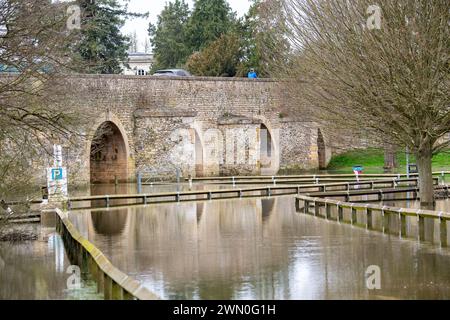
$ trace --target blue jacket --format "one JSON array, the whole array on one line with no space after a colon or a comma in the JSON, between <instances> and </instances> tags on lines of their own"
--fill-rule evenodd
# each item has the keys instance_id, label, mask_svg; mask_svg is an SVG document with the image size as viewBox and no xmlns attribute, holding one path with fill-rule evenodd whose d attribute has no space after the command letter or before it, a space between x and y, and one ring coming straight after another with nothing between
<instances>
[{"instance_id":1,"label":"blue jacket","mask_svg":"<svg viewBox=\"0 0 450 320\"><path fill-rule=\"evenodd\" d=\"M257 78L257 76L256 72L252 71L248 73L248 78Z\"/></svg>"}]
</instances>

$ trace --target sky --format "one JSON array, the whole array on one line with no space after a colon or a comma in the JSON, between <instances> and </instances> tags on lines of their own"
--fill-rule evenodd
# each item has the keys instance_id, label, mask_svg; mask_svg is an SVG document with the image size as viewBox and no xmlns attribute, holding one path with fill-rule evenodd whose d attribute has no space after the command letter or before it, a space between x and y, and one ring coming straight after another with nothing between
<instances>
[{"instance_id":1,"label":"sky","mask_svg":"<svg viewBox=\"0 0 450 320\"><path fill-rule=\"evenodd\" d=\"M133 0L127 1L121 0L122 3L128 3L129 11L133 12L142 13L149 12L149 17L146 19L136 19L128 20L122 29L122 33L129 34L136 31L139 44L138 50L143 51L143 43L148 35L147 31L149 22L156 23L157 21L157 16L163 9L165 4L169 0ZM250 0L228 0L228 2L233 11L237 12L238 17L244 15L248 10L250 6ZM191 10L193 7L193 0L188 0L187 1Z\"/></svg>"}]
</instances>

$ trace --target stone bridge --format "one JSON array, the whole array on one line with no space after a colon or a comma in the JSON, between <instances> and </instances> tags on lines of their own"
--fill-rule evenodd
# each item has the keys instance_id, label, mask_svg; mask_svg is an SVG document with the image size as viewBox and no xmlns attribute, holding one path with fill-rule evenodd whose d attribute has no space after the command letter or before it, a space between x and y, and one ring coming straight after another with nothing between
<instances>
[{"instance_id":1,"label":"stone bridge","mask_svg":"<svg viewBox=\"0 0 450 320\"><path fill-rule=\"evenodd\" d=\"M264 79L212 78L195 77L183 78L122 76L118 75L77 75L69 77L71 97L64 102L67 108L82 108L95 117L88 125L86 134L91 138L76 146L67 147L69 173L77 172L71 181L110 182L115 180L128 181L134 180L138 171L150 171L162 175L175 176L178 167L184 176L241 175L275 174L281 169L309 169L325 167L331 156L326 140L314 122L302 121L302 117L286 118L281 111L288 102L277 81Z\"/></svg>"}]
</instances>

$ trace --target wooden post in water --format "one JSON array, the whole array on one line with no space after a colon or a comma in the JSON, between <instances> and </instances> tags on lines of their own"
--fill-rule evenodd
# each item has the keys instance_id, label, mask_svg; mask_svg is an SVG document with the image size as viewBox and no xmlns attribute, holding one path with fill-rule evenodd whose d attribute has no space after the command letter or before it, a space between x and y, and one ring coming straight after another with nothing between
<instances>
[{"instance_id":1,"label":"wooden post in water","mask_svg":"<svg viewBox=\"0 0 450 320\"><path fill-rule=\"evenodd\" d=\"M406 215L399 213L400 217L399 221L400 225L400 237L402 238L406 238L407 236L407 231L406 233L407 228L406 221Z\"/></svg>"},{"instance_id":2,"label":"wooden post in water","mask_svg":"<svg viewBox=\"0 0 450 320\"><path fill-rule=\"evenodd\" d=\"M349 202L350 200L350 195L349 190L345 196L345 202Z\"/></svg>"},{"instance_id":3,"label":"wooden post in water","mask_svg":"<svg viewBox=\"0 0 450 320\"><path fill-rule=\"evenodd\" d=\"M93 258L89 254L88 259L88 269L92 275L94 279L95 279L98 274L100 270L97 270L97 266Z\"/></svg>"},{"instance_id":4,"label":"wooden post in water","mask_svg":"<svg viewBox=\"0 0 450 320\"><path fill-rule=\"evenodd\" d=\"M389 221L390 213L386 211L382 210L383 222L383 232L385 233L389 233L390 230L389 225Z\"/></svg>"},{"instance_id":5,"label":"wooden post in water","mask_svg":"<svg viewBox=\"0 0 450 320\"><path fill-rule=\"evenodd\" d=\"M356 209L352 207L351 210L351 223L352 225L357 223L357 211Z\"/></svg>"},{"instance_id":6,"label":"wooden post in water","mask_svg":"<svg viewBox=\"0 0 450 320\"><path fill-rule=\"evenodd\" d=\"M339 222L342 222L343 220L343 209L338 203L337 207L338 211L338 216Z\"/></svg>"},{"instance_id":7,"label":"wooden post in water","mask_svg":"<svg viewBox=\"0 0 450 320\"><path fill-rule=\"evenodd\" d=\"M328 203L325 204L326 215L326 219L331 219L331 205Z\"/></svg>"},{"instance_id":8,"label":"wooden post in water","mask_svg":"<svg viewBox=\"0 0 450 320\"><path fill-rule=\"evenodd\" d=\"M316 201L315 203L314 214L316 216L320 216L320 203Z\"/></svg>"},{"instance_id":9,"label":"wooden post in water","mask_svg":"<svg viewBox=\"0 0 450 320\"><path fill-rule=\"evenodd\" d=\"M107 300L111 300L112 298L112 279L108 276L105 273L104 282L104 299Z\"/></svg>"},{"instance_id":10,"label":"wooden post in water","mask_svg":"<svg viewBox=\"0 0 450 320\"><path fill-rule=\"evenodd\" d=\"M447 221L441 218L439 219L440 229L440 237L441 247L446 247L448 246L447 237Z\"/></svg>"},{"instance_id":11,"label":"wooden post in water","mask_svg":"<svg viewBox=\"0 0 450 320\"><path fill-rule=\"evenodd\" d=\"M97 283L98 293L100 293L104 294L104 280L106 276L102 270L99 270L99 271L96 278L97 279Z\"/></svg>"},{"instance_id":12,"label":"wooden post in water","mask_svg":"<svg viewBox=\"0 0 450 320\"><path fill-rule=\"evenodd\" d=\"M134 296L128 292L124 290L122 294L123 300L134 300Z\"/></svg>"},{"instance_id":13,"label":"wooden post in water","mask_svg":"<svg viewBox=\"0 0 450 320\"><path fill-rule=\"evenodd\" d=\"M420 241L424 241L425 239L425 218L423 216L419 216L418 225L418 229L419 239Z\"/></svg>"},{"instance_id":14,"label":"wooden post in water","mask_svg":"<svg viewBox=\"0 0 450 320\"><path fill-rule=\"evenodd\" d=\"M123 290L120 285L119 285L114 281L112 281L112 299L115 300L123 300Z\"/></svg>"},{"instance_id":15,"label":"wooden post in water","mask_svg":"<svg viewBox=\"0 0 450 320\"><path fill-rule=\"evenodd\" d=\"M309 208L309 201L306 201L305 199L304 204L304 213L307 214L308 214Z\"/></svg>"},{"instance_id":16,"label":"wooden post in water","mask_svg":"<svg viewBox=\"0 0 450 320\"><path fill-rule=\"evenodd\" d=\"M370 230L371 229L373 228L373 222L372 213L372 209L368 208L366 208L366 212L367 220L366 228Z\"/></svg>"}]
</instances>

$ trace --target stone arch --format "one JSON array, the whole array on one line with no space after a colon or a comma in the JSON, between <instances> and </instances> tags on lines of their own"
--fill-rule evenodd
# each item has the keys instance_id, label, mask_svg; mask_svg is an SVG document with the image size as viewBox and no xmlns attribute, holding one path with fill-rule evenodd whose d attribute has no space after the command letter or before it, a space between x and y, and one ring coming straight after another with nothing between
<instances>
[{"instance_id":1,"label":"stone arch","mask_svg":"<svg viewBox=\"0 0 450 320\"><path fill-rule=\"evenodd\" d=\"M89 136L93 137L88 145L89 165L89 175L91 183L98 183L125 182L129 181L132 175L131 154L128 140L126 132L119 119L108 112L105 118L101 117L93 127L95 131Z\"/></svg>"},{"instance_id":2,"label":"stone arch","mask_svg":"<svg viewBox=\"0 0 450 320\"><path fill-rule=\"evenodd\" d=\"M277 173L279 169L280 162L279 151L279 130L274 129L266 119L261 119L261 123L259 129L259 134L258 138L259 144L260 167L262 175L273 175Z\"/></svg>"},{"instance_id":3,"label":"stone arch","mask_svg":"<svg viewBox=\"0 0 450 320\"><path fill-rule=\"evenodd\" d=\"M204 174L204 157L203 144L199 134L197 130L194 129L194 133L195 137L194 139L195 161L195 171L196 177L202 177Z\"/></svg>"},{"instance_id":4,"label":"stone arch","mask_svg":"<svg viewBox=\"0 0 450 320\"><path fill-rule=\"evenodd\" d=\"M200 177L204 176L205 159L205 155L204 144L201 127L201 124L197 123L193 123L191 126L191 133L192 141L194 149L194 171L196 177Z\"/></svg>"},{"instance_id":5,"label":"stone arch","mask_svg":"<svg viewBox=\"0 0 450 320\"><path fill-rule=\"evenodd\" d=\"M330 147L331 143L325 132L319 128L317 128L317 162L319 169L325 169L329 166L328 165L330 162L332 154L332 148Z\"/></svg>"},{"instance_id":6,"label":"stone arch","mask_svg":"<svg viewBox=\"0 0 450 320\"><path fill-rule=\"evenodd\" d=\"M327 165L327 158L325 142L323 135L320 129L321 128L318 128L317 135L317 149L318 161L318 165L319 169L326 169Z\"/></svg>"},{"instance_id":7,"label":"stone arch","mask_svg":"<svg viewBox=\"0 0 450 320\"><path fill-rule=\"evenodd\" d=\"M272 153L273 143L271 134L267 127L264 123L261 123L260 128L260 140L259 138L260 146L260 158L267 157L265 158L271 159L272 155Z\"/></svg>"}]
</instances>

